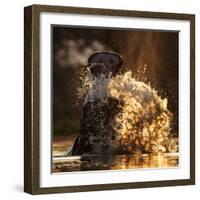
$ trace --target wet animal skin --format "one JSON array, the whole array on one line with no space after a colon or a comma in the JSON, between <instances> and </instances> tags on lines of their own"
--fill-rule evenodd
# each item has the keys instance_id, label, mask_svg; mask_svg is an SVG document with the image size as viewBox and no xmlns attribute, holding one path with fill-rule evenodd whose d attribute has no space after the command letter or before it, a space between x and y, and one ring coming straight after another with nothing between
<instances>
[{"instance_id":1,"label":"wet animal skin","mask_svg":"<svg viewBox=\"0 0 200 200\"><path fill-rule=\"evenodd\" d=\"M83 106L81 118L80 123L80 133L76 139L68 155L90 155L103 154L107 153L111 151L110 144L115 141L115 131L112 127L112 123L111 122L115 115L120 112L120 102L116 99L112 98L108 98L103 104L98 98L94 102L86 101ZM88 59L88 63L90 67L91 74L97 78L102 74L107 75L111 73L111 76L115 76L120 70L122 66L122 57L118 54L114 52L108 51L102 51L100 52L96 52L91 55Z\"/></svg>"}]
</instances>

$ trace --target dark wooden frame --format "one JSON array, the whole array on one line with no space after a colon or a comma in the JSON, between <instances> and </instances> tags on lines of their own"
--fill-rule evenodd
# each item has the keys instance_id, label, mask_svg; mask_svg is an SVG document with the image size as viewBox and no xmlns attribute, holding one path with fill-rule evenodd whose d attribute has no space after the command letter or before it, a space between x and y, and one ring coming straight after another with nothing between
<instances>
[{"instance_id":1,"label":"dark wooden frame","mask_svg":"<svg viewBox=\"0 0 200 200\"><path fill-rule=\"evenodd\" d=\"M184 14L136 11L119 10L101 9L57 6L41 5L33 5L31 6L25 7L24 12L24 87L25 96L24 111L24 191L31 194L59 193L68 192L96 191L100 190L123 189L133 188L156 187L166 186L187 185L195 184L195 15L189 14ZM39 60L40 62L39 43L40 38L39 35L39 18L41 12L73 13L83 14L98 15L121 16L131 17L154 18L168 19L189 20L190 24L190 178L181 180L159 181L125 183L106 184L96 185L74 186L59 187L41 188L39 183L40 177L39 163L40 159L39 142L39 112L40 114L39 95L40 86L39 79Z\"/></svg>"}]
</instances>

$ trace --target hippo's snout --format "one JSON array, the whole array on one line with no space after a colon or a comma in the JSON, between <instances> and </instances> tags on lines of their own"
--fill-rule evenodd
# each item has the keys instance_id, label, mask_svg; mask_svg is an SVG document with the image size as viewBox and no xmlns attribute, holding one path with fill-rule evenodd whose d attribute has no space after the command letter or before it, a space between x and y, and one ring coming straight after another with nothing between
<instances>
[{"instance_id":1,"label":"hippo's snout","mask_svg":"<svg viewBox=\"0 0 200 200\"><path fill-rule=\"evenodd\" d=\"M92 65L91 63L90 69L91 73L95 76L97 77L101 75L101 74L108 75L109 73L108 67L107 69L106 66L102 63L93 63Z\"/></svg>"},{"instance_id":2,"label":"hippo's snout","mask_svg":"<svg viewBox=\"0 0 200 200\"><path fill-rule=\"evenodd\" d=\"M106 75L110 73L111 73L112 76L115 76L120 70L122 66L122 57L118 54L114 52L108 51L102 51L100 52L96 52L91 55L90 56L88 59L88 64L89 64L92 75L97 76L101 75L99 74L104 74Z\"/></svg>"}]
</instances>

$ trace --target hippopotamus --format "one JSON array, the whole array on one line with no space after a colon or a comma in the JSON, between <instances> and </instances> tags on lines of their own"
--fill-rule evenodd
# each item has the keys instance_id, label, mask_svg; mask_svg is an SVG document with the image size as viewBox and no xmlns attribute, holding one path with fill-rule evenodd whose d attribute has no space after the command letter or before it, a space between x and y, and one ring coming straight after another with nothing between
<instances>
[{"instance_id":1,"label":"hippopotamus","mask_svg":"<svg viewBox=\"0 0 200 200\"><path fill-rule=\"evenodd\" d=\"M102 74L106 77L107 76L116 76L120 71L122 67L122 58L119 54L112 51L100 51L96 52L89 56L88 61L89 68L93 77L97 83L94 83L94 87L89 90L84 102L80 122L80 132L69 152L68 155L101 155L109 153L116 151L115 144L115 131L113 127L113 120L115 115L120 112L120 103L118 99L113 98L106 96L106 89L107 85L102 86L104 91L101 95L105 92L105 96L98 97L99 94L94 95L95 92L98 93L95 89L95 84L99 84L99 80Z\"/></svg>"}]
</instances>

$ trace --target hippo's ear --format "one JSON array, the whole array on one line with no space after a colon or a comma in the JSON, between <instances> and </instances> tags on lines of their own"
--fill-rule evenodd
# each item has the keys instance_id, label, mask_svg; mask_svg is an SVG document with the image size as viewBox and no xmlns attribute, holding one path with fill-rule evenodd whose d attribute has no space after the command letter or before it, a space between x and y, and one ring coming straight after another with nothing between
<instances>
[{"instance_id":1,"label":"hippo's ear","mask_svg":"<svg viewBox=\"0 0 200 200\"><path fill-rule=\"evenodd\" d=\"M89 56L88 60L88 64L90 65L94 63L101 63L108 64L103 62L105 61L103 60L109 60L109 64L117 65L116 66L117 70L116 70L117 72L121 69L123 62L122 56L119 54L112 51L98 51L94 53ZM102 59L106 57L109 59Z\"/></svg>"}]
</instances>

